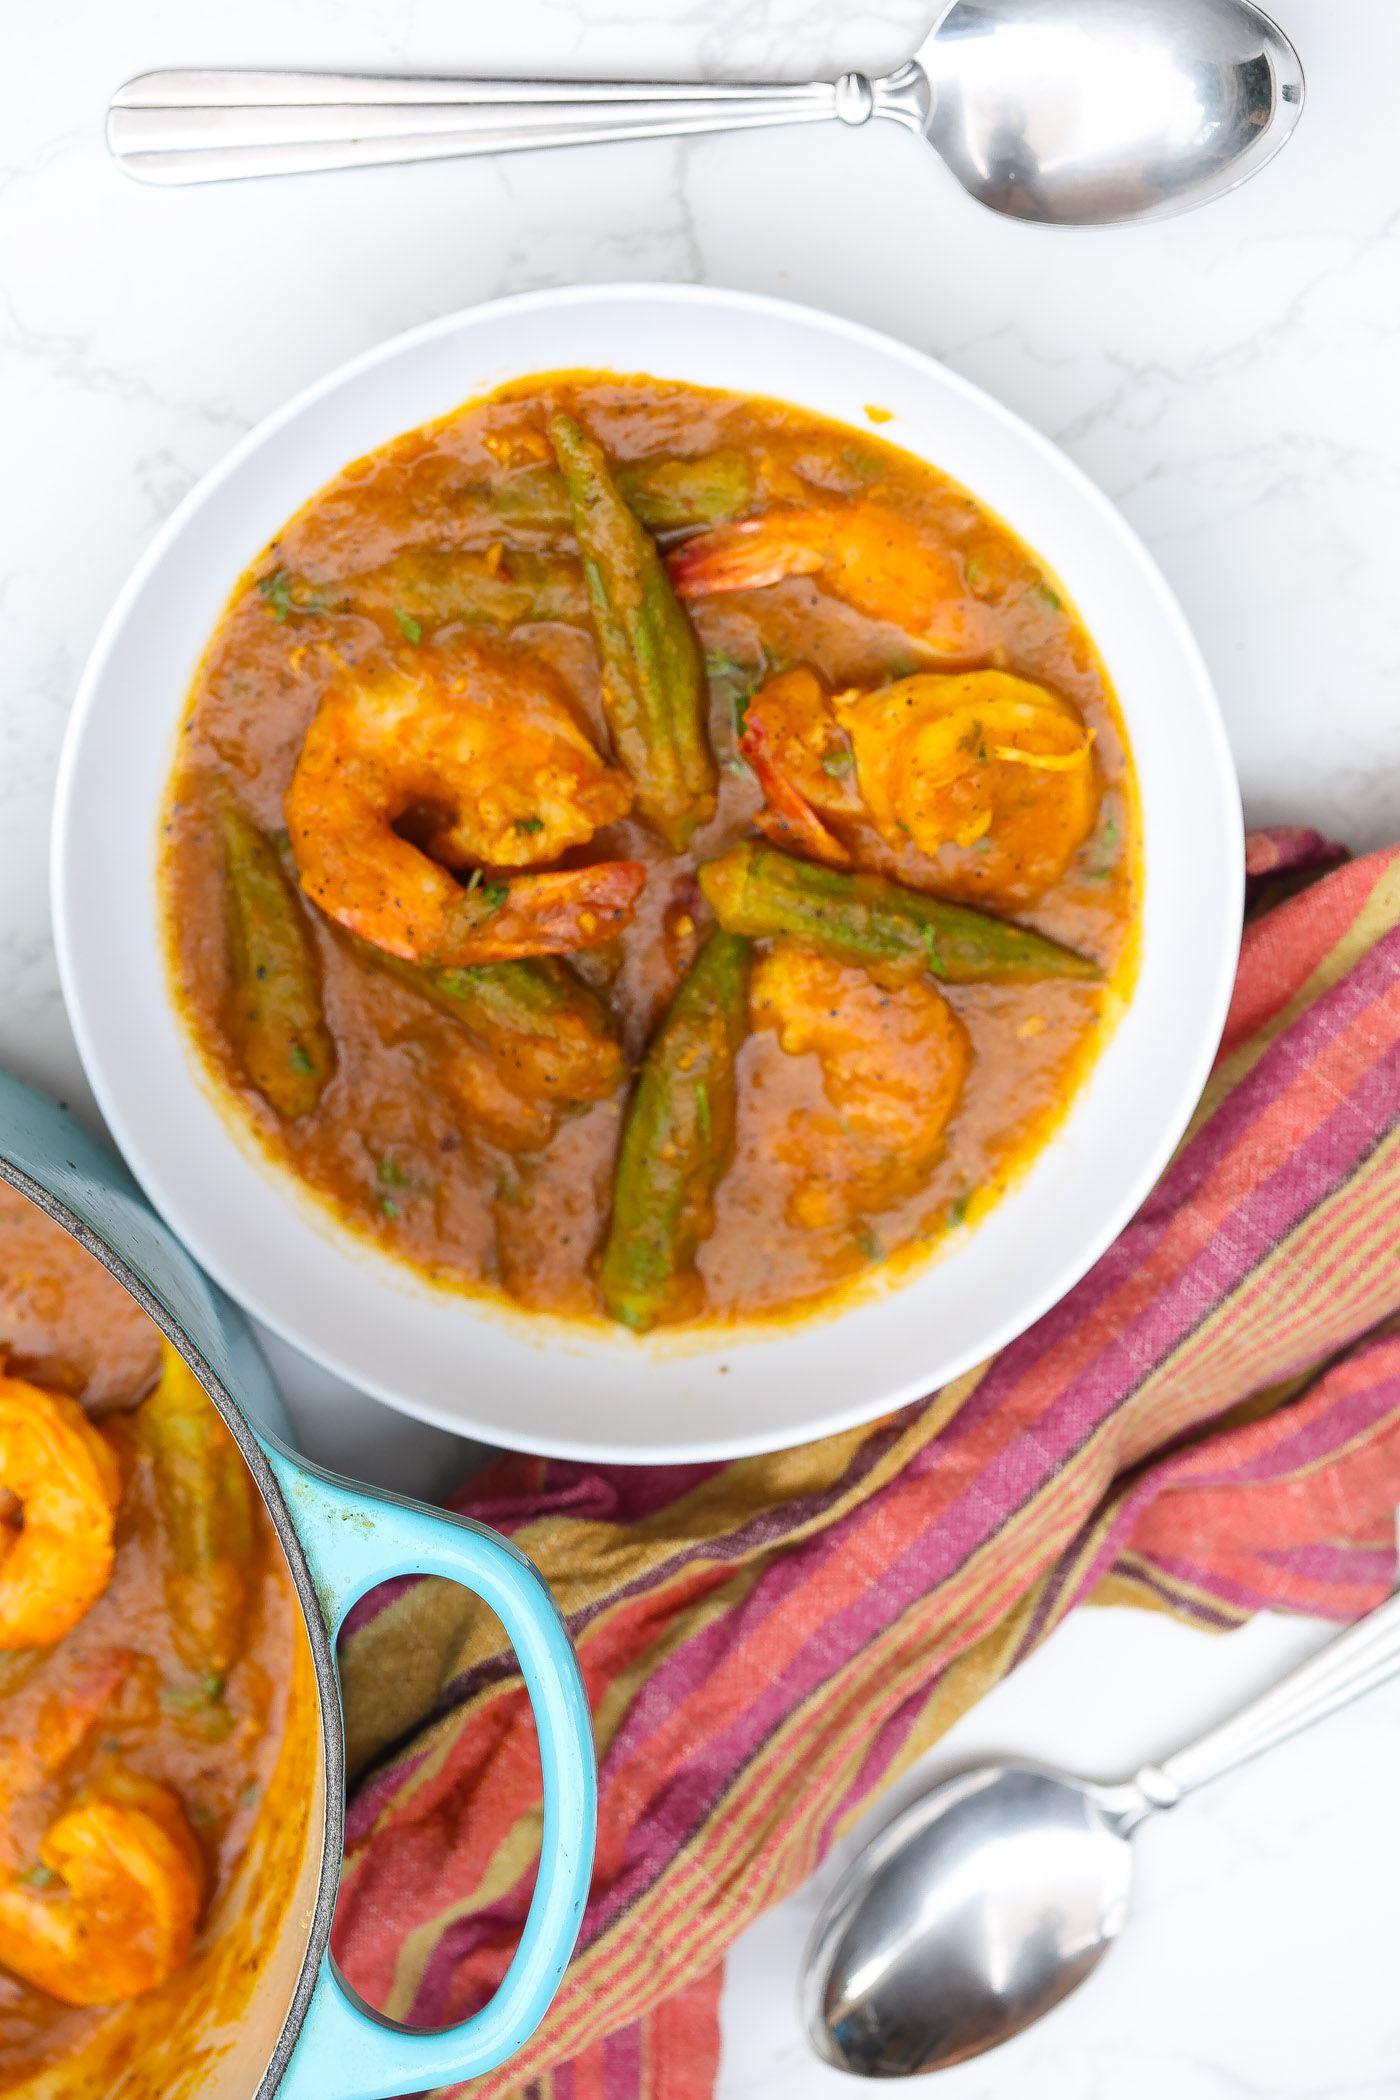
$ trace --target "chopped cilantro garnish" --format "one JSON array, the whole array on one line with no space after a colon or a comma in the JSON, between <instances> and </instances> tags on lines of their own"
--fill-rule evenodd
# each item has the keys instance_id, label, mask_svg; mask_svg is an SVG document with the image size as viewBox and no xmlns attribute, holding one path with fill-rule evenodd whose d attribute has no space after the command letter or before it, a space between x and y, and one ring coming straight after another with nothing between
<instances>
[{"instance_id":1,"label":"chopped cilantro garnish","mask_svg":"<svg viewBox=\"0 0 1400 2100\"><path fill-rule=\"evenodd\" d=\"M707 1087L703 1081L697 1081L695 1091L696 1114L702 1143L708 1146L711 1140L711 1115Z\"/></svg>"},{"instance_id":2,"label":"chopped cilantro garnish","mask_svg":"<svg viewBox=\"0 0 1400 2100\"><path fill-rule=\"evenodd\" d=\"M396 1220L401 1216L401 1210L399 1205L388 1197L381 1197L380 1202L380 1207L385 1217L391 1221Z\"/></svg>"},{"instance_id":3,"label":"chopped cilantro garnish","mask_svg":"<svg viewBox=\"0 0 1400 2100\"><path fill-rule=\"evenodd\" d=\"M297 599L292 596L292 574L284 568L280 568L270 575L259 580L257 587L277 621L284 622L289 612L300 614L319 614L328 610L324 591L314 589L305 598Z\"/></svg>"},{"instance_id":4,"label":"chopped cilantro garnish","mask_svg":"<svg viewBox=\"0 0 1400 2100\"><path fill-rule=\"evenodd\" d=\"M1062 612L1062 601L1054 591L1042 582L1033 586L1030 595L1037 599L1046 609L1053 613Z\"/></svg>"},{"instance_id":5,"label":"chopped cilantro garnish","mask_svg":"<svg viewBox=\"0 0 1400 2100\"><path fill-rule=\"evenodd\" d=\"M393 615L401 631L408 641L415 645L420 644L422 637L421 623L396 605L393 609Z\"/></svg>"},{"instance_id":6,"label":"chopped cilantro garnish","mask_svg":"<svg viewBox=\"0 0 1400 2100\"><path fill-rule=\"evenodd\" d=\"M821 761L823 770L833 777L840 778L850 771L854 762L851 751L843 748L828 752Z\"/></svg>"},{"instance_id":7,"label":"chopped cilantro garnish","mask_svg":"<svg viewBox=\"0 0 1400 2100\"><path fill-rule=\"evenodd\" d=\"M280 622L286 619L288 611L294 609L290 597L291 575L285 568L280 568L271 575L260 579L257 587L267 602L275 618Z\"/></svg>"},{"instance_id":8,"label":"chopped cilantro garnish","mask_svg":"<svg viewBox=\"0 0 1400 2100\"><path fill-rule=\"evenodd\" d=\"M965 1222L972 1191L964 1191L948 1208L948 1221L951 1226L959 1226Z\"/></svg>"},{"instance_id":9,"label":"chopped cilantro garnish","mask_svg":"<svg viewBox=\"0 0 1400 2100\"><path fill-rule=\"evenodd\" d=\"M706 650L704 662L707 679L713 682L731 678L746 679L751 675L744 665L724 651Z\"/></svg>"},{"instance_id":10,"label":"chopped cilantro garnish","mask_svg":"<svg viewBox=\"0 0 1400 2100\"><path fill-rule=\"evenodd\" d=\"M160 1704L164 1707L178 1713L192 1714L200 1712L213 1702L205 1687L208 1680L204 1680L197 1686L162 1686L159 1696Z\"/></svg>"},{"instance_id":11,"label":"chopped cilantro garnish","mask_svg":"<svg viewBox=\"0 0 1400 2100\"><path fill-rule=\"evenodd\" d=\"M525 818L516 819L514 825L516 831L524 835L535 835L544 829L543 819L536 815Z\"/></svg>"},{"instance_id":12,"label":"chopped cilantro garnish","mask_svg":"<svg viewBox=\"0 0 1400 2100\"><path fill-rule=\"evenodd\" d=\"M765 670L748 667L724 651L706 651L705 664L707 678L717 697L729 707L736 746L744 734L748 705L754 693L763 680Z\"/></svg>"},{"instance_id":13,"label":"chopped cilantro garnish","mask_svg":"<svg viewBox=\"0 0 1400 2100\"><path fill-rule=\"evenodd\" d=\"M385 1156L379 1160L377 1172L380 1183L392 1187L404 1187L408 1185L408 1177L397 1164Z\"/></svg>"},{"instance_id":14,"label":"chopped cilantro garnish","mask_svg":"<svg viewBox=\"0 0 1400 2100\"><path fill-rule=\"evenodd\" d=\"M288 1062L291 1069L297 1073L306 1074L312 1072L314 1068L311 1059L301 1045L295 1044L288 1053Z\"/></svg>"},{"instance_id":15,"label":"chopped cilantro garnish","mask_svg":"<svg viewBox=\"0 0 1400 2100\"><path fill-rule=\"evenodd\" d=\"M879 1240L870 1226L864 1220L856 1226L855 1237L861 1252L867 1261L875 1262L883 1259L883 1249Z\"/></svg>"},{"instance_id":16,"label":"chopped cilantro garnish","mask_svg":"<svg viewBox=\"0 0 1400 2100\"><path fill-rule=\"evenodd\" d=\"M502 880L495 880L483 887L482 898L489 912L495 912L503 906L509 896L509 884Z\"/></svg>"},{"instance_id":17,"label":"chopped cilantro garnish","mask_svg":"<svg viewBox=\"0 0 1400 2100\"><path fill-rule=\"evenodd\" d=\"M1106 881L1113 871L1120 834L1117 819L1110 814L1100 834L1090 844L1095 857L1084 873L1084 880L1097 883Z\"/></svg>"}]
</instances>

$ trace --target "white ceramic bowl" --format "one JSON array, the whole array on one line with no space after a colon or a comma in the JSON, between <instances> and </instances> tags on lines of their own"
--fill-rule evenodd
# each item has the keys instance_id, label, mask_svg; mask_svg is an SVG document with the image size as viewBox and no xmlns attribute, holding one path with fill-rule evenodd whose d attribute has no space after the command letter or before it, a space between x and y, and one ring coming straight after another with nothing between
<instances>
[{"instance_id":1,"label":"white ceramic bowl","mask_svg":"<svg viewBox=\"0 0 1400 2100\"><path fill-rule=\"evenodd\" d=\"M181 505L139 565L102 631L81 685L62 762L54 843L55 920L62 980L84 1064L111 1130L153 1202L212 1275L253 1314L313 1358L396 1407L451 1429L533 1452L634 1461L726 1457L785 1446L861 1422L934 1389L1011 1340L1071 1287L1130 1217L1167 1161L1203 1085L1223 1021L1236 957L1243 877L1237 785L1207 673L1178 606L1135 536L1105 498L1045 439L938 363L859 325L770 299L698 287L625 285L537 292L448 317L405 335L333 373L250 433ZM349 460L517 375L567 367L643 372L787 399L858 427L871 401L893 412L880 434L953 475L1006 520L1063 579L1107 663L1134 748L1142 799L1146 870L1142 968L1131 1004L1057 1136L988 1218L901 1288L763 1338L702 1348L538 1326L435 1291L331 1225L234 1131L212 1096L170 1003L158 933L156 880L159 810L191 678L236 576L298 507Z\"/></svg>"}]
</instances>

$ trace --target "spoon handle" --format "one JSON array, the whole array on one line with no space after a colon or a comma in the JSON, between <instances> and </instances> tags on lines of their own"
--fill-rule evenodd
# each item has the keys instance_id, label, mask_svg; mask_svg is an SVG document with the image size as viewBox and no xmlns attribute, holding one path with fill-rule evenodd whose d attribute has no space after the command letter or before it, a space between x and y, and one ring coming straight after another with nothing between
<instances>
[{"instance_id":1,"label":"spoon handle","mask_svg":"<svg viewBox=\"0 0 1400 2100\"><path fill-rule=\"evenodd\" d=\"M107 144L127 173L144 182L168 186L542 148L837 120L855 126L881 115L922 133L932 94L922 67L911 61L883 80L847 72L836 81L796 85L552 82L245 71L167 71L142 74L117 90L108 113Z\"/></svg>"},{"instance_id":2,"label":"spoon handle","mask_svg":"<svg viewBox=\"0 0 1400 2100\"><path fill-rule=\"evenodd\" d=\"M1327 1716L1400 1673L1400 1598L1398 1594L1336 1639L1279 1684L1228 1721L1156 1767L1148 1767L1136 1776L1138 1786L1152 1804L1164 1807Z\"/></svg>"}]
</instances>

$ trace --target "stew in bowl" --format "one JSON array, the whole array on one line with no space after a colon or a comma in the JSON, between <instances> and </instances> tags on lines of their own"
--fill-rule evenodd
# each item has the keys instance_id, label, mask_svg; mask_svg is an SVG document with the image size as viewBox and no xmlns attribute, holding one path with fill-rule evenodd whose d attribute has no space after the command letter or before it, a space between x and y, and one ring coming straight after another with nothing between
<instances>
[{"instance_id":1,"label":"stew in bowl","mask_svg":"<svg viewBox=\"0 0 1400 2100\"><path fill-rule=\"evenodd\" d=\"M940 365L854 324L752 296L685 286L618 286L537 293L438 321L333 374L248 437L182 506L134 576L90 662L65 751L55 842L56 929L69 1012L102 1110L155 1203L205 1265L258 1318L351 1382L434 1422L519 1448L628 1460L735 1457L863 1422L967 1371L1053 1305L1124 1225L1171 1154L1207 1074L1232 981L1242 880L1238 795L1210 685L1178 608L1122 518L1051 445Z\"/></svg>"},{"instance_id":2,"label":"stew in bowl","mask_svg":"<svg viewBox=\"0 0 1400 2100\"><path fill-rule=\"evenodd\" d=\"M992 1205L1054 1131L1128 998L1138 953L1139 827L1131 753L1107 674L1063 586L999 519L934 468L880 439L784 404L653 379L535 375L351 464L285 527L239 583L201 666L169 790L163 893L174 995L231 1113L351 1228L444 1286L532 1311L631 1328L788 1319L831 1304L876 1267L909 1266Z\"/></svg>"}]
</instances>

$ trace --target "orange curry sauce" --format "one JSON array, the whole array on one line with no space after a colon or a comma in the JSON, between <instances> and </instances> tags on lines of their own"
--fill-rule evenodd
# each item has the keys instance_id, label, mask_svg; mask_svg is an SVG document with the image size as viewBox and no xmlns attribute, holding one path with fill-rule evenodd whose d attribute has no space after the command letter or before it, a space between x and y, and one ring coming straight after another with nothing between
<instances>
[{"instance_id":1,"label":"orange curry sauce","mask_svg":"<svg viewBox=\"0 0 1400 2100\"><path fill-rule=\"evenodd\" d=\"M915 672L998 668L1040 683L1071 704L1089 730L1100 799L1093 829L1059 881L1016 916L1100 963L1104 981L944 987L970 1041L971 1065L941 1151L920 1187L881 1211L823 1219L797 1199L833 1114L816 1054L785 1052L772 1029L752 1030L739 1055L737 1138L698 1260L708 1322L788 1317L826 1306L878 1266L906 1266L996 1199L1044 1143L1082 1081L1132 983L1140 893L1139 821L1131 763L1116 703L1090 638L1038 558L961 486L882 440L781 403L653 380L565 372L516 383L352 464L309 503L239 581L195 682L168 799L162 881L171 973L180 1009L231 1113L344 1223L440 1284L573 1319L603 1318L596 1274L627 1091L565 1117L542 1150L506 1152L434 1083L458 1025L358 954L337 927L307 904L337 1069L312 1112L284 1120L249 1083L229 1031L230 966L218 808L230 796L269 837L285 839L284 800L308 725L338 674L373 657L405 662L419 642L450 652L455 638L553 673L605 753L598 661L569 530L525 525L490 508L505 480L552 461L547 418L562 407L607 451L611 465L740 451L752 466L751 518L777 507L877 501L956 567L968 654L952 658L822 590L810 573L685 604L706 655L720 796L717 816L679 853L630 816L600 832L563 862L645 861L649 875L635 918L614 947L573 962L610 1003L635 1066L710 922L692 871L752 831L763 793L736 748L745 702L779 669L811 665L830 689L875 688ZM482 607L472 621L407 618L394 601L393 563L407 554L474 560ZM925 890L978 903L976 849L895 850L868 824L860 835L859 864ZM554 616L515 625L509 587L492 597L484 575L510 583L512 565L556 564Z\"/></svg>"},{"instance_id":2,"label":"orange curry sauce","mask_svg":"<svg viewBox=\"0 0 1400 2100\"><path fill-rule=\"evenodd\" d=\"M167 1582L173 1563L146 1450L133 1411L158 1378L161 1337L124 1289L75 1241L24 1196L0 1184L0 1358L7 1376L77 1400L114 1447L123 1473L113 1571L105 1590L56 1646L0 1651L0 1874L25 1876L58 1904L69 1899L38 1862L45 1831L117 1767L173 1788L203 1859L205 1888L200 1924L212 1921L240 1867L277 1763L294 1666L295 1606L285 1562L260 1498L249 1482L255 1527L242 1650L220 1683L197 1680L175 1647ZM9 2092L91 2045L126 2014L123 2006L69 2006L0 1967L0 2091ZM46 1778L34 1774L35 1752L84 1698L94 1709L76 1747ZM184 1974L196 1978L204 1965L198 1958L157 1993L167 2028ZM104 1684L100 1705L91 1700L94 1680Z\"/></svg>"}]
</instances>

